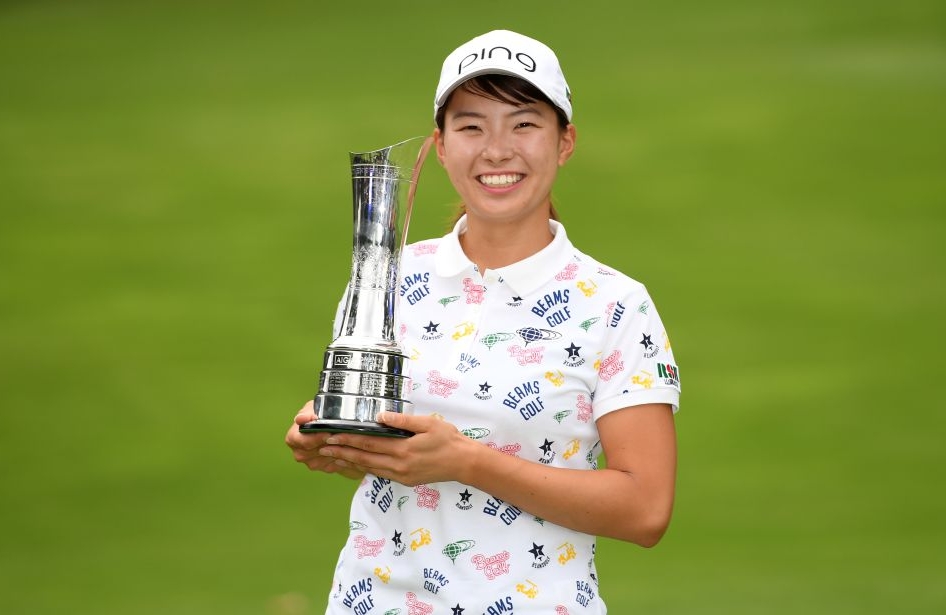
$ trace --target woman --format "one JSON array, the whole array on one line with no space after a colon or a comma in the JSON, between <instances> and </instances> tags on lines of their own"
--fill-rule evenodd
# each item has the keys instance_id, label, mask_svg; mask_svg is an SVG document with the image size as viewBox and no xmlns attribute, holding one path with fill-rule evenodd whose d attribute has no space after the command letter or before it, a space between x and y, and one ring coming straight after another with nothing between
<instances>
[{"instance_id":1,"label":"woman","mask_svg":"<svg viewBox=\"0 0 946 615\"><path fill-rule=\"evenodd\" d=\"M411 355L414 415L382 413L378 421L417 434L404 440L352 434L300 434L294 425L286 439L297 460L312 469L363 480L352 501L349 537L337 566L328 613L501 613L606 613L594 566L595 536L607 536L649 547L657 543L668 526L674 498L676 447L673 413L679 401L680 380L665 329L644 286L575 249L557 218L549 197L558 171L573 154L576 141L569 90L555 54L542 43L509 31L493 31L462 45L445 60L435 99L435 152L462 201L463 212L450 235L408 246L402 260L403 294L422 289L400 307L404 347ZM296 426L314 419L311 401L296 416ZM597 469L597 456L603 453L608 467Z\"/></svg>"}]
</instances>

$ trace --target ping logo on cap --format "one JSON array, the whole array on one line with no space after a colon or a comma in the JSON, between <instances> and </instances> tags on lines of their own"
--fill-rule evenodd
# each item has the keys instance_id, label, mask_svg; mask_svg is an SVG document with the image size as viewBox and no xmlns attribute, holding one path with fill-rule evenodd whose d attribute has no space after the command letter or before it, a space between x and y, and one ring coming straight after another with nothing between
<instances>
[{"instance_id":1,"label":"ping logo on cap","mask_svg":"<svg viewBox=\"0 0 946 615\"><path fill-rule=\"evenodd\" d=\"M478 75L493 74L504 74L525 80L540 90L570 121L572 116L571 95L555 53L543 43L515 32L504 30L495 30L475 38L457 48L444 60L434 100L434 117L456 87L468 79Z\"/></svg>"},{"instance_id":2,"label":"ping logo on cap","mask_svg":"<svg viewBox=\"0 0 946 615\"><path fill-rule=\"evenodd\" d=\"M513 57L523 70L531 73L536 71L536 62L529 54L522 52L513 53L511 49L501 46L496 46L488 50L484 47L477 53L471 53L460 60L457 73L458 75L476 64L477 62L489 59L493 59L493 54L498 52L498 57L505 55L508 62L513 62Z\"/></svg>"}]
</instances>

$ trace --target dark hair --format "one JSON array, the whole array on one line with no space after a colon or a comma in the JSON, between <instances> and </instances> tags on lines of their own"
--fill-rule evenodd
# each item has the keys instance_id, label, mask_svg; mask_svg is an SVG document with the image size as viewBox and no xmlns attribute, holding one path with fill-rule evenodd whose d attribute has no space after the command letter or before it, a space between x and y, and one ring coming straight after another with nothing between
<instances>
[{"instance_id":1,"label":"dark hair","mask_svg":"<svg viewBox=\"0 0 946 615\"><path fill-rule=\"evenodd\" d=\"M531 83L521 78L502 74L486 74L469 79L457 87L462 88L470 93L501 102L514 105L521 105L540 101L548 104L555 111L560 129L564 130L570 122L562 109L555 105L544 93ZM445 122L445 111L453 94L452 92L436 112L435 121L437 128L443 131ZM453 225L464 214L464 205L460 202L453 217ZM554 205L550 205L550 218L558 222L559 217Z\"/></svg>"},{"instance_id":2,"label":"dark hair","mask_svg":"<svg viewBox=\"0 0 946 615\"><path fill-rule=\"evenodd\" d=\"M486 74L474 77L464 82L458 87L476 95L501 102L514 105L521 105L540 101L548 104L555 111L560 129L564 129L570 123L563 110L554 104L544 93L531 83L518 77L502 74ZM440 129L444 129L445 111L453 94L452 92L438 110L435 117L436 126Z\"/></svg>"}]
</instances>

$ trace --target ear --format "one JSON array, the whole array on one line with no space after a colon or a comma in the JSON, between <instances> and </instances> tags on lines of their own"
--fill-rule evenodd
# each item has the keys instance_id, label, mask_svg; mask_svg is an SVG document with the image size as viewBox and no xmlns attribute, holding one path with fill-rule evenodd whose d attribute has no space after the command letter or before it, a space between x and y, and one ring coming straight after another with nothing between
<instances>
[{"instance_id":1,"label":"ear","mask_svg":"<svg viewBox=\"0 0 946 615\"><path fill-rule=\"evenodd\" d=\"M577 134L574 124L569 123L560 135L558 164L560 167L564 165L574 152L576 146Z\"/></svg>"},{"instance_id":2,"label":"ear","mask_svg":"<svg viewBox=\"0 0 946 615\"><path fill-rule=\"evenodd\" d=\"M445 149L443 139L443 132L439 128L435 128L433 133L435 148L436 146L436 153L439 164L442 166L444 165Z\"/></svg>"}]
</instances>

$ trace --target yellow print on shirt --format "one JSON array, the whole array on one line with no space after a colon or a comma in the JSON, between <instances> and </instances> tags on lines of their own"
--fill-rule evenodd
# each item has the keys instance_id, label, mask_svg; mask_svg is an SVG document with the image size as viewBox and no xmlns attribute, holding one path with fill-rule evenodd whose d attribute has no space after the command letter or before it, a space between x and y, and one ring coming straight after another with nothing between
<instances>
[{"instance_id":1,"label":"yellow print on shirt","mask_svg":"<svg viewBox=\"0 0 946 615\"><path fill-rule=\"evenodd\" d=\"M415 551L425 545L431 544L431 535L430 531L424 528L420 528L411 532L411 535L419 534L418 539L412 540L410 544L411 551Z\"/></svg>"},{"instance_id":2,"label":"yellow print on shirt","mask_svg":"<svg viewBox=\"0 0 946 615\"><path fill-rule=\"evenodd\" d=\"M545 374L545 378L550 382L556 387L560 387L565 383L565 378L561 370L556 370L556 372L548 371Z\"/></svg>"},{"instance_id":3,"label":"yellow print on shirt","mask_svg":"<svg viewBox=\"0 0 946 615\"><path fill-rule=\"evenodd\" d=\"M633 384L639 385L646 389L650 389L654 382L653 374L643 369L640 373L643 375L634 375L631 380Z\"/></svg>"},{"instance_id":4,"label":"yellow print on shirt","mask_svg":"<svg viewBox=\"0 0 946 615\"><path fill-rule=\"evenodd\" d=\"M452 339L457 340L472 334L475 329L475 325L471 321L466 321L456 326L457 331L452 334Z\"/></svg>"},{"instance_id":5,"label":"yellow print on shirt","mask_svg":"<svg viewBox=\"0 0 946 615\"><path fill-rule=\"evenodd\" d=\"M586 297L590 297L594 295L597 291L597 286L594 281L590 281L587 283L583 281L577 282L577 286L583 293Z\"/></svg>"},{"instance_id":6,"label":"yellow print on shirt","mask_svg":"<svg viewBox=\"0 0 946 615\"><path fill-rule=\"evenodd\" d=\"M526 579L528 586L523 583L518 583L516 586L516 590L520 593L524 594L527 598L533 599L537 596L538 592L538 588L536 584L530 580Z\"/></svg>"},{"instance_id":7,"label":"yellow print on shirt","mask_svg":"<svg viewBox=\"0 0 946 615\"><path fill-rule=\"evenodd\" d=\"M568 459L573 456L579 451L580 447L580 442L577 438L570 441L566 450L563 454L564 459Z\"/></svg>"},{"instance_id":8,"label":"yellow print on shirt","mask_svg":"<svg viewBox=\"0 0 946 615\"><path fill-rule=\"evenodd\" d=\"M384 571L379 567L374 568L374 572L378 577L384 584L388 584L390 580L391 576L391 571L390 567L386 566Z\"/></svg>"},{"instance_id":9,"label":"yellow print on shirt","mask_svg":"<svg viewBox=\"0 0 946 615\"><path fill-rule=\"evenodd\" d=\"M564 548L564 551L558 555L558 560L560 564L564 565L569 561L577 557L577 553L572 543L566 542L559 546L558 548L560 551Z\"/></svg>"}]
</instances>

